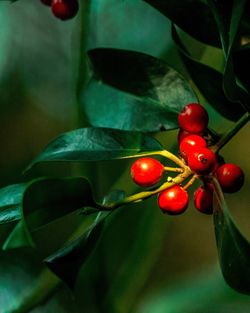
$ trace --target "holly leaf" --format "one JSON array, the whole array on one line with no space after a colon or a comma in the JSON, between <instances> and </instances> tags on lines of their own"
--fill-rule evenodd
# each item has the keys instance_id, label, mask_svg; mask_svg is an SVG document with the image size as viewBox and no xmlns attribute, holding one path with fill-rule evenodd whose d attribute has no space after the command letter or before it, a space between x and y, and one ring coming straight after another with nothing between
<instances>
[{"instance_id":1,"label":"holly leaf","mask_svg":"<svg viewBox=\"0 0 250 313\"><path fill-rule=\"evenodd\" d=\"M151 137L135 132L129 132L117 130L97 128L84 128L68 132L61 135L52 141L44 150L30 165L26 170L26 171L33 167L36 164L41 162L58 161L96 161L116 159L127 158L162 150L163 148L158 141Z\"/></svg>"},{"instance_id":2,"label":"holly leaf","mask_svg":"<svg viewBox=\"0 0 250 313\"><path fill-rule=\"evenodd\" d=\"M162 0L143 0L148 3L163 14L175 24L179 27L184 31L196 39L200 41L213 46L220 47L221 45L218 31L216 27L215 21L212 13L209 7L204 2L197 0L183 0L179 1L173 0L168 1Z\"/></svg>"},{"instance_id":3,"label":"holly leaf","mask_svg":"<svg viewBox=\"0 0 250 313\"><path fill-rule=\"evenodd\" d=\"M37 229L44 226L49 223L54 221L59 218L84 207L101 207L95 201L93 197L91 187L88 181L82 177L74 177L72 178L44 178L31 182L23 194L21 219L4 243L3 248L5 250L25 246L35 246L31 233Z\"/></svg>"},{"instance_id":4,"label":"holly leaf","mask_svg":"<svg viewBox=\"0 0 250 313\"><path fill-rule=\"evenodd\" d=\"M244 11L246 4L246 0L234 0L229 3L226 1L222 1L216 2L212 0L208 0L208 3L214 15L217 26L220 33L221 41L225 56L225 63L223 79L223 86L226 96L232 101L237 102L245 108L249 110L250 109L249 102L249 96L237 83L234 70L233 60L233 56L234 44L237 40L241 21Z\"/></svg>"},{"instance_id":5,"label":"holly leaf","mask_svg":"<svg viewBox=\"0 0 250 313\"><path fill-rule=\"evenodd\" d=\"M167 129L173 129L178 127L177 116L181 109L188 103L198 101L194 92L186 80L175 70L161 60L143 53L125 50L102 48L87 51L94 71L93 72L93 78L90 82L88 87L82 93L81 100L84 110L91 124L100 127L105 127L136 131L157 131Z\"/></svg>"},{"instance_id":6,"label":"holly leaf","mask_svg":"<svg viewBox=\"0 0 250 313\"><path fill-rule=\"evenodd\" d=\"M250 243L241 233L233 220L232 216L230 214L226 204L220 187L217 181L215 179L214 206L214 219L215 233L218 252L221 269L225 280L230 287L241 293L250 295Z\"/></svg>"},{"instance_id":7,"label":"holly leaf","mask_svg":"<svg viewBox=\"0 0 250 313\"><path fill-rule=\"evenodd\" d=\"M92 226L80 237L68 245L47 258L46 258L45 262L49 269L68 285L68 287L73 291L75 284L79 271L88 258L94 249L101 235L104 225L105 218L108 216L108 213L102 213L102 217L94 222Z\"/></svg>"},{"instance_id":8,"label":"holly leaf","mask_svg":"<svg viewBox=\"0 0 250 313\"><path fill-rule=\"evenodd\" d=\"M244 46L240 49L234 52L233 57L234 68L237 78L239 78L244 87L248 90L250 90L250 79L249 75L250 67L249 69L250 51L250 46L249 44L245 46Z\"/></svg>"},{"instance_id":9,"label":"holly leaf","mask_svg":"<svg viewBox=\"0 0 250 313\"><path fill-rule=\"evenodd\" d=\"M21 207L22 197L27 184L14 184L0 189L0 224L10 223L13 222L17 221L21 219Z\"/></svg>"},{"instance_id":10,"label":"holly leaf","mask_svg":"<svg viewBox=\"0 0 250 313\"><path fill-rule=\"evenodd\" d=\"M223 86L223 75L219 72L212 68L192 58L186 48L181 41L177 32L173 24L172 31L172 36L175 43L188 70L188 71L194 82L204 96L209 102L214 109L224 117L228 119L233 121L237 121L246 111L236 102L228 100L224 93Z\"/></svg>"}]
</instances>

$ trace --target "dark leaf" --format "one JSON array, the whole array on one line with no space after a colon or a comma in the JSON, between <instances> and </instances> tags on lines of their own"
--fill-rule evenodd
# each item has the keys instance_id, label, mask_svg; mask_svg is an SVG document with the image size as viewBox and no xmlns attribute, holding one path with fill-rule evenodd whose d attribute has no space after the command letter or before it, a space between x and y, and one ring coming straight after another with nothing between
<instances>
[{"instance_id":1,"label":"dark leaf","mask_svg":"<svg viewBox=\"0 0 250 313\"><path fill-rule=\"evenodd\" d=\"M171 68L163 61L154 57L141 53L132 51L115 49L99 48L88 52L91 61L96 82L92 80L87 89L83 91L82 98L83 107L89 120L93 125L130 130L153 131L164 129L172 129L178 127L177 118L178 113L187 103L197 101L197 97L189 84L178 72ZM102 83L109 85L119 90L116 90L104 85Z\"/></svg>"},{"instance_id":2,"label":"dark leaf","mask_svg":"<svg viewBox=\"0 0 250 313\"><path fill-rule=\"evenodd\" d=\"M220 263L221 269L225 280L230 287L241 293L250 295L250 244L239 231L232 218L229 212L224 199L223 194L217 181L215 181L214 212L214 218L215 232Z\"/></svg>"},{"instance_id":3,"label":"dark leaf","mask_svg":"<svg viewBox=\"0 0 250 313\"><path fill-rule=\"evenodd\" d=\"M126 195L124 191L122 190L112 190L109 194L105 196L102 202L102 203L104 206L108 206L114 204L116 202L118 202L124 199Z\"/></svg>"},{"instance_id":4,"label":"dark leaf","mask_svg":"<svg viewBox=\"0 0 250 313\"><path fill-rule=\"evenodd\" d=\"M227 99L224 93L223 88L223 77L221 73L210 67L206 65L199 62L191 57L187 50L182 43L174 26L173 25L172 32L173 38L180 52L184 62L193 80L201 92L218 113L229 120L236 121L246 112L237 102L233 102Z\"/></svg>"},{"instance_id":5,"label":"dark leaf","mask_svg":"<svg viewBox=\"0 0 250 313\"><path fill-rule=\"evenodd\" d=\"M106 127L130 131L153 132L159 131L163 129L172 129L177 127L177 113L166 107L160 107L158 101L151 100L150 98L145 99L144 97L137 97L131 94L123 92L108 85L104 84L92 79L89 83L87 87L83 92L81 96L81 101L85 115L86 115L90 124L96 127Z\"/></svg>"},{"instance_id":6,"label":"dark leaf","mask_svg":"<svg viewBox=\"0 0 250 313\"><path fill-rule=\"evenodd\" d=\"M51 161L95 161L116 159L130 157L154 151L158 151L163 149L159 142L154 139L154 138L134 132L128 132L109 129L93 128L84 128L65 133L53 140L37 158L30 165L27 170L28 170L37 163Z\"/></svg>"},{"instance_id":7,"label":"dark leaf","mask_svg":"<svg viewBox=\"0 0 250 313\"><path fill-rule=\"evenodd\" d=\"M22 247L35 247L35 244L27 227L23 219L21 219L11 232L3 244L2 249L5 250L14 249Z\"/></svg>"},{"instance_id":8,"label":"dark leaf","mask_svg":"<svg viewBox=\"0 0 250 313\"><path fill-rule=\"evenodd\" d=\"M82 209L80 209L80 214L83 215L87 215L85 216L97 213L101 210L98 209L93 207L85 207Z\"/></svg>"},{"instance_id":9,"label":"dark leaf","mask_svg":"<svg viewBox=\"0 0 250 313\"><path fill-rule=\"evenodd\" d=\"M67 284L69 288L73 290L76 282L77 276L82 266L86 261L94 249L101 235L104 225L105 218L109 214L105 213L101 213L104 215L100 219L95 222L86 233L77 239L67 246L61 249L46 259L45 262L50 269L52 271L62 280Z\"/></svg>"},{"instance_id":10,"label":"dark leaf","mask_svg":"<svg viewBox=\"0 0 250 313\"><path fill-rule=\"evenodd\" d=\"M20 220L21 218L21 207L22 197L25 189L27 185L25 184L14 184L16 185L11 185L0 189L0 224L8 223Z\"/></svg>"},{"instance_id":11,"label":"dark leaf","mask_svg":"<svg viewBox=\"0 0 250 313\"><path fill-rule=\"evenodd\" d=\"M250 90L250 74L249 76L250 68L250 46L248 45L241 49L234 52L233 59L234 67L236 75L240 80L244 87L248 90Z\"/></svg>"},{"instance_id":12,"label":"dark leaf","mask_svg":"<svg viewBox=\"0 0 250 313\"><path fill-rule=\"evenodd\" d=\"M246 0L240 0L220 1L208 0L208 4L209 4L214 15L221 38L222 46L224 51L225 57L225 64L223 80L223 86L226 96L232 101L242 104L244 108L250 109L249 102L249 95L237 84L232 61L232 57L234 48L234 44L237 40L237 33L238 35L241 20L244 10L246 4Z\"/></svg>"},{"instance_id":13,"label":"dark leaf","mask_svg":"<svg viewBox=\"0 0 250 313\"><path fill-rule=\"evenodd\" d=\"M168 1L164 0L143 0L148 3L154 7L167 17L175 24L187 33L193 37L207 44L215 46L220 47L220 40L218 31L216 27L215 21L212 13L210 9L206 4L201 1L197 0L178 0L180 1L172 0Z\"/></svg>"},{"instance_id":14,"label":"dark leaf","mask_svg":"<svg viewBox=\"0 0 250 313\"><path fill-rule=\"evenodd\" d=\"M27 223L28 227L31 231L47 224L59 218L86 206L87 207L95 206L96 204L92 194L92 190L89 182L84 177L75 177L71 178L47 178L36 181L30 185L24 193L23 202L23 213Z\"/></svg>"},{"instance_id":15,"label":"dark leaf","mask_svg":"<svg viewBox=\"0 0 250 313\"><path fill-rule=\"evenodd\" d=\"M65 179L49 178L41 179L33 182L28 186L24 193L22 202L23 210L21 217L21 221L18 223L4 243L3 250L25 246L35 246L31 234L31 232L59 218L86 206L98 206L93 198L90 184L84 177L75 177L73 178L63 178Z\"/></svg>"}]
</instances>

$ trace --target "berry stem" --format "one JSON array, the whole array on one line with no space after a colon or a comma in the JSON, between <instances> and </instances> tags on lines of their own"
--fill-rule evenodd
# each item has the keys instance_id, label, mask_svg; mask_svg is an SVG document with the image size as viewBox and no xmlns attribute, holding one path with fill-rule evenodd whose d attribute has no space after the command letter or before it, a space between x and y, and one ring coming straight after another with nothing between
<instances>
[{"instance_id":1,"label":"berry stem","mask_svg":"<svg viewBox=\"0 0 250 313\"><path fill-rule=\"evenodd\" d=\"M233 127L223 136L220 139L212 148L211 146L211 150L216 153L231 140L244 125L248 122L250 118L250 114L247 112L235 123L234 127Z\"/></svg>"},{"instance_id":2,"label":"berry stem","mask_svg":"<svg viewBox=\"0 0 250 313\"><path fill-rule=\"evenodd\" d=\"M164 167L164 170L170 172L183 173L183 168L179 168L169 167Z\"/></svg>"},{"instance_id":3,"label":"berry stem","mask_svg":"<svg viewBox=\"0 0 250 313\"><path fill-rule=\"evenodd\" d=\"M130 196L123 198L122 200L109 205L101 209L105 210L110 211L108 210L113 210L125 204L139 202L148 198L160 192L173 186L178 184L182 184L192 173L192 172L189 167L184 165L184 167L183 172L179 174L179 175L164 183L159 187L153 190L140 192Z\"/></svg>"},{"instance_id":4,"label":"berry stem","mask_svg":"<svg viewBox=\"0 0 250 313\"><path fill-rule=\"evenodd\" d=\"M194 182L198 177L198 176L194 174L192 177L183 188L185 190L187 190Z\"/></svg>"},{"instance_id":5,"label":"berry stem","mask_svg":"<svg viewBox=\"0 0 250 313\"><path fill-rule=\"evenodd\" d=\"M161 151L156 151L144 153L139 154L128 157L126 155L126 158L132 158L148 156L157 155L161 156L170 160L175 163L180 167L184 169L186 166L186 164L179 158L177 156L166 150L159 150Z\"/></svg>"}]
</instances>

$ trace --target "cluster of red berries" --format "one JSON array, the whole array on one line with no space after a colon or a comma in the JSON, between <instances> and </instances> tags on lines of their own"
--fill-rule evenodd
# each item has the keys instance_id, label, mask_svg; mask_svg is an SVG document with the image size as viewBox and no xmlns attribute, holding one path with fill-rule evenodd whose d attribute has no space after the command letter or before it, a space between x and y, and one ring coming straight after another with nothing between
<instances>
[{"instance_id":1,"label":"cluster of red berries","mask_svg":"<svg viewBox=\"0 0 250 313\"><path fill-rule=\"evenodd\" d=\"M244 174L240 167L231 163L225 163L223 158L216 154L209 148L206 134L208 123L208 113L200 104L194 103L190 103L184 107L178 116L178 120L180 127L178 138L180 150L180 155L182 159L191 170L195 176L199 177L203 183L194 193L194 204L196 209L202 213L209 214L213 214L213 194L214 188L211 182L211 175L215 175L223 191L227 193L232 193L238 191L242 186L244 182ZM165 168L163 164L154 158L145 157L139 159L134 162L131 168L131 176L135 183L143 187L150 187L160 182L165 172ZM165 213L176 215L182 213L187 209L189 201L189 196L186 189L177 184L160 192L158 196L158 204L161 210Z\"/></svg>"},{"instance_id":2,"label":"cluster of red berries","mask_svg":"<svg viewBox=\"0 0 250 313\"><path fill-rule=\"evenodd\" d=\"M42 3L46 5L51 7L51 10L54 15L55 16L60 19L63 20L67 20L73 18L77 13L79 9L79 7L78 0L41 0Z\"/></svg>"}]
</instances>

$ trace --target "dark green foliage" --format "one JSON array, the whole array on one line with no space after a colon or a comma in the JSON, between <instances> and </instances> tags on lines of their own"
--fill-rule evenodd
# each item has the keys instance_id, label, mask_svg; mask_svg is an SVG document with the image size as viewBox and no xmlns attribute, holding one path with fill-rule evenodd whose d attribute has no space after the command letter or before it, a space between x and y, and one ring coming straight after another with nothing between
<instances>
[{"instance_id":1,"label":"dark green foliage","mask_svg":"<svg viewBox=\"0 0 250 313\"><path fill-rule=\"evenodd\" d=\"M225 95L223 88L223 75L219 72L212 68L196 60L190 55L185 47L182 42L173 24L172 28L172 32L173 38L180 52L184 62L191 76L199 89L207 99L212 106L217 111L223 116L228 119L233 121L237 121L245 112L243 108L239 103L230 101Z\"/></svg>"},{"instance_id":2,"label":"dark green foliage","mask_svg":"<svg viewBox=\"0 0 250 313\"><path fill-rule=\"evenodd\" d=\"M95 247L103 229L105 219L108 213L102 213L103 215L97 220L93 224L82 236L72 242L68 245L47 258L45 262L50 269L72 289L74 288L75 282L77 278L78 273L80 269L91 253Z\"/></svg>"},{"instance_id":3,"label":"dark green foliage","mask_svg":"<svg viewBox=\"0 0 250 313\"><path fill-rule=\"evenodd\" d=\"M172 0L168 1L162 0L143 0L153 6L171 20L175 24L190 35L199 40L207 44L216 46L220 47L219 33L216 27L214 18L212 13L208 6L203 2L199 0Z\"/></svg>"},{"instance_id":4,"label":"dark green foliage","mask_svg":"<svg viewBox=\"0 0 250 313\"><path fill-rule=\"evenodd\" d=\"M89 83L81 98L83 106L90 123L95 126L102 127L108 127L127 130L148 132L153 131L168 130L178 127L177 118L178 113L186 103L199 101L188 82L179 73L159 59L145 54L126 50L101 48L88 51L88 53L92 66L93 78Z\"/></svg>"},{"instance_id":5,"label":"dark green foliage","mask_svg":"<svg viewBox=\"0 0 250 313\"><path fill-rule=\"evenodd\" d=\"M26 184L17 184L15 185L11 185L1 189L0 192L0 224L2 224L17 221L21 219L21 208L22 198L24 191L26 187Z\"/></svg>"},{"instance_id":6,"label":"dark green foliage","mask_svg":"<svg viewBox=\"0 0 250 313\"><path fill-rule=\"evenodd\" d=\"M52 161L96 161L107 160L131 157L134 156L149 152L163 150L162 145L153 138L142 134L138 132L128 132L109 129L95 128L85 128L76 130L63 134L50 143L45 149L31 164L28 169L29 169L37 163Z\"/></svg>"},{"instance_id":7,"label":"dark green foliage","mask_svg":"<svg viewBox=\"0 0 250 313\"><path fill-rule=\"evenodd\" d=\"M241 293L250 295L250 244L239 231L232 218L227 208L221 189L218 184L216 186L217 192L215 193L214 206L215 211L214 216L215 232L218 252L221 269L225 280L229 286Z\"/></svg>"}]
</instances>

